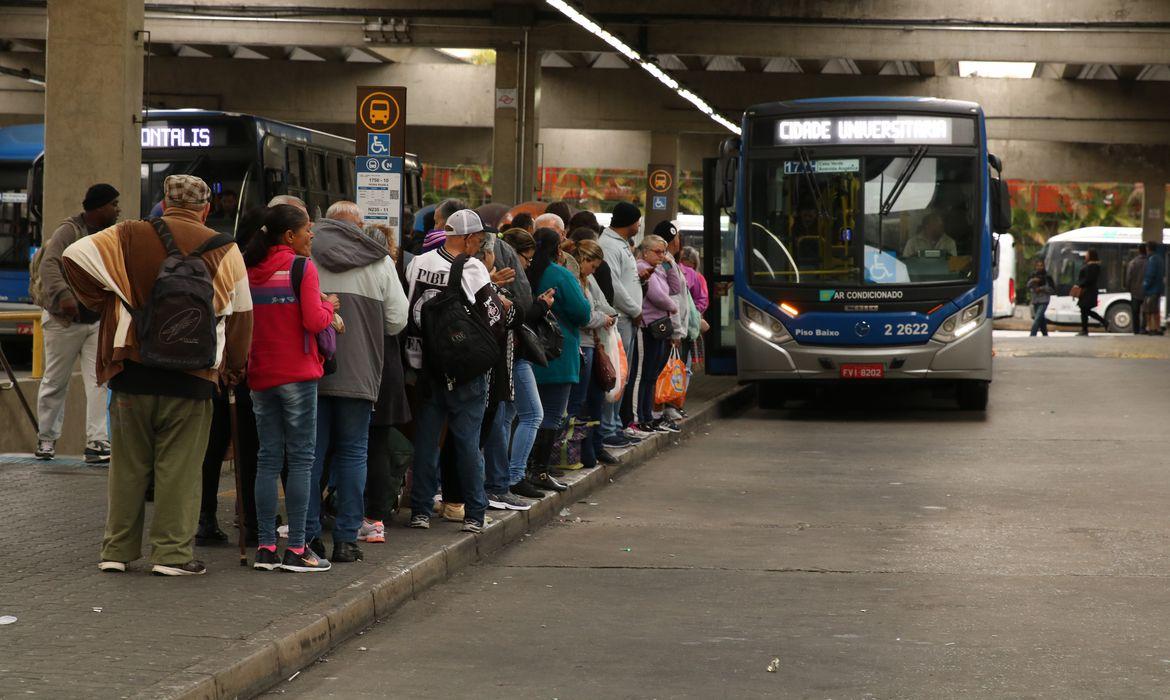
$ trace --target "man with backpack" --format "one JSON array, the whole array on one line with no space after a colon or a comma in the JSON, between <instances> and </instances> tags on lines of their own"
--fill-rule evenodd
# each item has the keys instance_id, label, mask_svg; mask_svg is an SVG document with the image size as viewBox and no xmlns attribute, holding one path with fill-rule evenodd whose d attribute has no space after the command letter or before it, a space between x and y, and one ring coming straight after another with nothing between
<instances>
[{"instance_id":1,"label":"man with backpack","mask_svg":"<svg viewBox=\"0 0 1170 700\"><path fill-rule=\"evenodd\" d=\"M446 240L442 246L413 259L407 271L410 305L406 344L407 358L417 377L417 391L420 403L416 416L411 528L428 528L434 497L437 491L440 438L446 423L448 441L453 441L455 463L463 488L464 516L463 531L478 534L485 526L484 460L479 445L488 392L488 371L500 361L505 327L512 305L495 294L487 268L473 256L482 248L485 232L478 214L466 208L451 215L445 223Z\"/></svg>"},{"instance_id":2,"label":"man with backpack","mask_svg":"<svg viewBox=\"0 0 1170 700\"><path fill-rule=\"evenodd\" d=\"M321 503L319 486L328 452L332 452L330 481L336 495L336 514L330 563L351 563L364 559L357 540L365 512L365 490L370 426L375 403L380 393L385 349L384 336L397 334L406 326L407 300L384 239L378 240L363 231L361 211L353 201L337 201L313 227L312 258L318 269L321 293L338 295L345 332L336 338L336 370L322 378L318 387L316 452L306 526L306 540L318 556L325 557L324 544L319 540Z\"/></svg>"},{"instance_id":3,"label":"man with backpack","mask_svg":"<svg viewBox=\"0 0 1170 700\"><path fill-rule=\"evenodd\" d=\"M39 431L35 455L38 459L51 460L55 457L55 445L62 431L67 393L75 364L80 356L83 381L86 395L86 431L85 462L97 466L108 466L110 457L107 417L107 393L96 379L96 362L99 333L99 315L80 304L65 278L61 257L64 250L77 240L113 225L121 214L118 204L119 192L111 185L100 183L89 188L83 201L83 212L66 220L47 238L30 265L30 295L35 303L42 307L42 325L44 341L45 371L39 387L37 401Z\"/></svg>"},{"instance_id":4,"label":"man with backpack","mask_svg":"<svg viewBox=\"0 0 1170 700\"><path fill-rule=\"evenodd\" d=\"M76 241L63 254L65 276L82 304L101 313L101 327L97 359L98 381L108 382L113 394L111 409L111 462L108 491L108 511L99 569L119 573L141 556L146 487L152 471L155 479L155 509L150 531L152 573L169 576L205 574L204 563L194 559L192 546L200 510L202 458L208 442L214 393L220 381L233 386L243 375L251 342L252 302L243 258L230 235L218 234L204 225L210 209L210 190L204 181L191 175L171 175L164 182L164 216L150 221L127 221Z\"/></svg>"}]
</instances>

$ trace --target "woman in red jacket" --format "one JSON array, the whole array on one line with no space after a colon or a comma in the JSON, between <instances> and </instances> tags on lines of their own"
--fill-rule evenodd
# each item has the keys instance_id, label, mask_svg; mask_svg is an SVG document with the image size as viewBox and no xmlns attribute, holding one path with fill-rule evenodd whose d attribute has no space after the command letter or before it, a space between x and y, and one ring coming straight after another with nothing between
<instances>
[{"instance_id":1,"label":"woman in red jacket","mask_svg":"<svg viewBox=\"0 0 1170 700\"><path fill-rule=\"evenodd\" d=\"M299 289L294 289L292 268L298 256L309 257L313 235L308 217L302 210L286 204L269 208L262 228L249 242L244 253L254 305L254 331L248 367L248 380L254 405L259 442L255 488L259 545L253 568L299 572L327 571L331 564L305 546L305 525L315 451L317 384L323 373L323 361L315 336L330 327L339 302L335 296L324 297L320 291L317 272L311 260L305 260ZM282 560L276 555L277 480L286 461L289 471L285 491L289 531L287 547Z\"/></svg>"}]
</instances>

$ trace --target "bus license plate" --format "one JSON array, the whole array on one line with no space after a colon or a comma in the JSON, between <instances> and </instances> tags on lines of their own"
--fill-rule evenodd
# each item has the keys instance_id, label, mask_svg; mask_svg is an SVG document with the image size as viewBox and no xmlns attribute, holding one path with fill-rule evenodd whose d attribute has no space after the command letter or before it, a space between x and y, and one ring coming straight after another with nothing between
<instances>
[{"instance_id":1,"label":"bus license plate","mask_svg":"<svg viewBox=\"0 0 1170 700\"><path fill-rule=\"evenodd\" d=\"M841 379L882 379L884 376L884 365L879 363L872 364L844 364L839 367L839 375Z\"/></svg>"}]
</instances>

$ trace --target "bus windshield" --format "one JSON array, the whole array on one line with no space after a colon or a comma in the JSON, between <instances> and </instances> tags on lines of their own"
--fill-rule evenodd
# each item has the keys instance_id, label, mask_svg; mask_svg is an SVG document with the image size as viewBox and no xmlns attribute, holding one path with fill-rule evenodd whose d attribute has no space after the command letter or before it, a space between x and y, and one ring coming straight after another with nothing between
<instances>
[{"instance_id":1,"label":"bus windshield","mask_svg":"<svg viewBox=\"0 0 1170 700\"><path fill-rule=\"evenodd\" d=\"M209 156L199 155L190 160L155 162L143 162L142 167L142 207L147 213L163 199L163 184L166 177L175 174L189 174L197 176L204 180L211 190L211 210L205 225L221 233L234 234L237 216L241 206L246 210L253 202L241 203L240 198L249 164L242 160L212 160Z\"/></svg>"},{"instance_id":2,"label":"bus windshield","mask_svg":"<svg viewBox=\"0 0 1170 700\"><path fill-rule=\"evenodd\" d=\"M974 156L936 156L923 146L905 156L869 155L858 157L813 158L802 148L785 157L751 160L749 168L747 265L752 285L822 285L826 283L861 285L952 283L974 280L979 239L976 218L978 195Z\"/></svg>"}]
</instances>

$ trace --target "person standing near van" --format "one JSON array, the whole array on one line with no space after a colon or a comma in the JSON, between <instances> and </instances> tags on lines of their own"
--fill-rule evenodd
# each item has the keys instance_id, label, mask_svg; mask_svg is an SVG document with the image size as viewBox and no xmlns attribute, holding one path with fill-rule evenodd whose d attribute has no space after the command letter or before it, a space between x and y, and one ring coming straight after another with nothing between
<instances>
[{"instance_id":1,"label":"person standing near van","mask_svg":"<svg viewBox=\"0 0 1170 700\"><path fill-rule=\"evenodd\" d=\"M1145 297L1144 286L1145 271L1148 260L1146 243L1140 243L1137 248L1137 255L1128 262L1125 269L1125 286L1129 293L1132 312L1132 320L1131 324L1134 334L1144 334L1144 301Z\"/></svg>"},{"instance_id":2,"label":"person standing near van","mask_svg":"<svg viewBox=\"0 0 1170 700\"><path fill-rule=\"evenodd\" d=\"M1077 335L1088 336L1088 321L1090 317L1098 321L1108 331L1108 322L1094 310L1098 303L1098 296L1101 268L1099 254L1095 248L1089 248L1086 252L1086 261L1080 272L1077 283L1080 291L1077 301L1080 310L1082 331Z\"/></svg>"},{"instance_id":3,"label":"person standing near van","mask_svg":"<svg viewBox=\"0 0 1170 700\"><path fill-rule=\"evenodd\" d=\"M1034 267L1034 271L1027 281L1027 286L1030 291L1033 316L1033 322L1029 336L1036 336L1039 330L1046 338L1048 334L1047 320L1045 314L1051 297L1055 289L1055 283L1052 277L1047 273L1043 259L1036 259Z\"/></svg>"}]
</instances>

